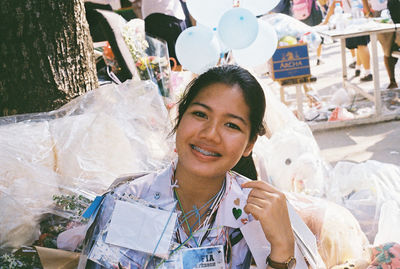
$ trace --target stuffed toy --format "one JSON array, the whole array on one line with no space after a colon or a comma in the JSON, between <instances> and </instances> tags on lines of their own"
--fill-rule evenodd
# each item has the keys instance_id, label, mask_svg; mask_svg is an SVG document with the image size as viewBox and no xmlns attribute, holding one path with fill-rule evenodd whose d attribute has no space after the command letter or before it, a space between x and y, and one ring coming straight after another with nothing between
<instances>
[{"instance_id":1,"label":"stuffed toy","mask_svg":"<svg viewBox=\"0 0 400 269\"><path fill-rule=\"evenodd\" d=\"M364 269L370 260L370 255L368 249L369 243L358 222L350 212L349 210L337 204L320 198L297 193L285 193L288 200L294 207L303 220L316 237L318 249L319 253L327 268L347 263L349 261L356 261L352 264L358 264L358 269Z\"/></svg>"},{"instance_id":2,"label":"stuffed toy","mask_svg":"<svg viewBox=\"0 0 400 269\"><path fill-rule=\"evenodd\" d=\"M325 182L327 168L325 163L320 156L318 146L312 136L291 128L287 128L278 131L273 134L269 140L261 138L257 142L254 148L256 166L260 170L265 170L267 173L260 173L261 179L269 182L282 191L287 191L300 192L322 197L324 193Z\"/></svg>"}]
</instances>

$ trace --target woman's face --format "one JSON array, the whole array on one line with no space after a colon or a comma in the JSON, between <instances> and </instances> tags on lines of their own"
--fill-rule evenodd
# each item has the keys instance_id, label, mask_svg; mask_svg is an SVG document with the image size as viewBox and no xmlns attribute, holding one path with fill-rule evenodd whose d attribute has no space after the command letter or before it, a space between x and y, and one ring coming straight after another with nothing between
<instances>
[{"instance_id":1,"label":"woman's face","mask_svg":"<svg viewBox=\"0 0 400 269\"><path fill-rule=\"evenodd\" d=\"M249 108L243 97L242 90L237 86L231 86L221 83L217 83L208 86L200 91L183 115L176 132L176 145L179 157L178 168L183 169L188 173L202 177L224 177L226 172L235 166L242 156L249 156L255 141L249 141L251 127L249 116Z\"/></svg>"}]
</instances>

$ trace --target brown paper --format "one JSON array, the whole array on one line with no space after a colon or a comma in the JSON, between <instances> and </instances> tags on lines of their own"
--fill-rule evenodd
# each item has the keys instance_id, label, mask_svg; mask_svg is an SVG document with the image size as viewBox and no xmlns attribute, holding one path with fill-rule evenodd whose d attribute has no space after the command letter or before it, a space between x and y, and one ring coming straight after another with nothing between
<instances>
[{"instance_id":1,"label":"brown paper","mask_svg":"<svg viewBox=\"0 0 400 269\"><path fill-rule=\"evenodd\" d=\"M72 252L58 249L54 249L42 247L35 246L36 249L40 258L41 264L42 262L43 269L73 269L77 268L79 261L80 253Z\"/></svg>"}]
</instances>

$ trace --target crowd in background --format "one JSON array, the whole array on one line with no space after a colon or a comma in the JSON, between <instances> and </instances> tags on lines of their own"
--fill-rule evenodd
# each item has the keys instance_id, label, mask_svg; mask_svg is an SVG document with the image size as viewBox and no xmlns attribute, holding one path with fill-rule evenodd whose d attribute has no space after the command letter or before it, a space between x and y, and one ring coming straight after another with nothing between
<instances>
[{"instance_id":1,"label":"crowd in background","mask_svg":"<svg viewBox=\"0 0 400 269\"><path fill-rule=\"evenodd\" d=\"M113 9L118 9L122 7L131 5L136 17L144 19L145 25L146 33L164 40L167 42L169 55L175 59L180 65L175 53L175 42L181 32L196 23L190 15L186 5L185 0L161 1L137 0L124 0L90 0L87 2L96 2L97 4L108 5ZM310 26L322 25L328 24L334 12L335 7L338 3L345 13L351 13L354 5L362 6L363 14L360 16L369 17L380 17L383 10L389 9L390 14L395 23L400 23L399 16L400 8L399 0L285 0L280 0L275 8L270 12L282 13L293 17ZM372 81L373 77L371 73L370 54L368 46L370 39L368 35L346 39L346 46L350 51L352 56L352 60L349 67L355 69L354 77L360 76L360 82ZM397 58L392 56L392 52L399 50L400 39L396 44L396 32L378 34L378 39L382 47L384 55L384 63L390 82L387 88L394 89L398 87L395 76L395 66L397 62ZM322 64L322 49L324 38L317 49L317 65ZM309 11L304 11L306 6L308 6Z\"/></svg>"}]
</instances>

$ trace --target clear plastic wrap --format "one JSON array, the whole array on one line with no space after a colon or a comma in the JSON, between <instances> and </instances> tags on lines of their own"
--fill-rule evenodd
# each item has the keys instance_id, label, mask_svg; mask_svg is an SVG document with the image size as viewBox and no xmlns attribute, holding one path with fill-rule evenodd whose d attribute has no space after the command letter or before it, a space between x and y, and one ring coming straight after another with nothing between
<instances>
[{"instance_id":1,"label":"clear plastic wrap","mask_svg":"<svg viewBox=\"0 0 400 269\"><path fill-rule=\"evenodd\" d=\"M167 46L165 41L146 35L144 29L144 21L140 19L134 19L126 23L122 30L122 34L135 63L139 76L141 80L151 80L155 82L159 88L160 94L166 97L170 97L169 83L171 71Z\"/></svg>"},{"instance_id":2,"label":"clear plastic wrap","mask_svg":"<svg viewBox=\"0 0 400 269\"><path fill-rule=\"evenodd\" d=\"M295 37L298 40L304 42L308 44L310 49L317 49L321 42L321 38L317 31L310 26L290 16L280 13L273 13L262 16L261 19L266 21L272 25L276 31L279 40L287 36Z\"/></svg>"},{"instance_id":3,"label":"clear plastic wrap","mask_svg":"<svg viewBox=\"0 0 400 269\"><path fill-rule=\"evenodd\" d=\"M325 192L325 180L327 179L329 166L321 157L319 148L308 125L298 120L289 109L280 102L271 91L266 91L266 105L267 109L265 119L270 135L269 139L262 138L257 141L253 150L257 168L259 171L266 171L261 174L261 179L268 181L283 191L291 191L302 192L319 196L323 196Z\"/></svg>"},{"instance_id":4,"label":"clear plastic wrap","mask_svg":"<svg viewBox=\"0 0 400 269\"><path fill-rule=\"evenodd\" d=\"M373 245L375 246L389 242L400 242L400 230L396 227L400 227L400 206L393 200L389 200L384 202L381 208L378 226L378 231L375 237Z\"/></svg>"},{"instance_id":5,"label":"clear plastic wrap","mask_svg":"<svg viewBox=\"0 0 400 269\"><path fill-rule=\"evenodd\" d=\"M50 208L53 203L53 196L59 193L58 185L59 177L54 171L54 163L49 156L35 156L36 151L30 152L32 150L41 149L45 152L52 149L43 145L29 146L24 143L30 141L21 141L21 145L10 143L6 144L4 138L1 134L2 140L0 155L0 249L15 249L23 245L31 244L39 238L40 232L39 228L40 217L45 213L49 212ZM14 133L13 136L8 137L10 141L16 139L18 133ZM25 136L30 132L22 132ZM4 134L4 128L0 132ZM31 141L37 139L32 137ZM24 128L17 128L22 131ZM23 146L27 146L24 150Z\"/></svg>"},{"instance_id":6,"label":"clear plastic wrap","mask_svg":"<svg viewBox=\"0 0 400 269\"><path fill-rule=\"evenodd\" d=\"M384 203L388 201L394 201L399 207L400 203L400 167L392 164L370 160L363 163L355 163L342 161L337 163L335 167L330 172L330 179L327 183L330 191L327 193L329 199L343 205L350 210L359 222L363 230L372 244L378 231L378 225L381 214L381 208ZM392 227L393 231L398 228Z\"/></svg>"},{"instance_id":7,"label":"clear plastic wrap","mask_svg":"<svg viewBox=\"0 0 400 269\"><path fill-rule=\"evenodd\" d=\"M117 268L121 266L124 268L142 268L143 265L147 265L150 268L158 268L162 261L164 257L153 256L154 254L135 250L112 244L106 242L110 229L110 225L113 215L114 209L116 205L117 201L122 201L140 205L154 209L158 208L145 201L130 195L122 195L117 191L113 191L106 194L96 215L92 217L93 222L88 232L85 240L84 247L80 261L80 268L83 268L87 263L92 264L93 262L106 268ZM92 265L88 267L92 269Z\"/></svg>"},{"instance_id":8,"label":"clear plastic wrap","mask_svg":"<svg viewBox=\"0 0 400 269\"><path fill-rule=\"evenodd\" d=\"M274 133L270 139L262 145L257 143L253 151L256 156L264 155L262 164L258 163L258 166L264 165L268 175L268 180L280 190L287 191L302 192L319 196L323 196L325 191L324 189L326 176L324 162L320 156L318 147L313 139L289 128Z\"/></svg>"},{"instance_id":9,"label":"clear plastic wrap","mask_svg":"<svg viewBox=\"0 0 400 269\"><path fill-rule=\"evenodd\" d=\"M171 127L168 113L154 83L150 81L129 81L119 86L112 85L100 88L90 94L85 95L82 99L70 104L68 108L70 116L57 119L51 122L50 127L55 144L55 150L58 158L56 171L63 177L63 184L68 185L69 179L73 177L81 188L101 193L112 183L115 178L123 174L141 171L149 171L156 170L165 166L173 159L173 137L168 136Z\"/></svg>"},{"instance_id":10,"label":"clear plastic wrap","mask_svg":"<svg viewBox=\"0 0 400 269\"><path fill-rule=\"evenodd\" d=\"M79 215L96 195L104 192L113 181L122 174L157 170L167 165L175 158L173 137L168 136L172 127L167 110L155 84L150 81L128 81L120 85L107 85L79 97L57 110L45 113L29 114L0 118L0 195L1 203L0 234L0 248L15 249L24 244L28 245L37 240L40 233L39 224L47 213L55 214L67 219L80 220ZM14 236L14 231L18 231L18 236Z\"/></svg>"},{"instance_id":11,"label":"clear plastic wrap","mask_svg":"<svg viewBox=\"0 0 400 269\"><path fill-rule=\"evenodd\" d=\"M21 203L14 199L12 195L7 194L0 190L0 205L1 203L0 212L1 216L0 221L0 249L7 250L12 250L26 244L30 244L39 238L40 233L39 228L39 223L35 215L28 208L24 208Z\"/></svg>"},{"instance_id":12,"label":"clear plastic wrap","mask_svg":"<svg viewBox=\"0 0 400 269\"><path fill-rule=\"evenodd\" d=\"M287 198L313 233L316 235L319 252L327 268L331 268L336 265L344 264L348 261L363 261L363 264L368 264L370 261L370 256L368 248L369 243L358 222L350 212L350 211L339 205L320 198L304 195L305 194L286 193Z\"/></svg>"}]
</instances>

